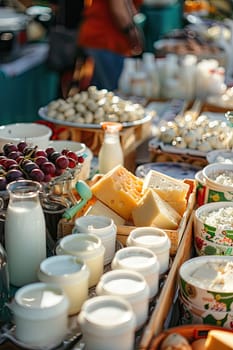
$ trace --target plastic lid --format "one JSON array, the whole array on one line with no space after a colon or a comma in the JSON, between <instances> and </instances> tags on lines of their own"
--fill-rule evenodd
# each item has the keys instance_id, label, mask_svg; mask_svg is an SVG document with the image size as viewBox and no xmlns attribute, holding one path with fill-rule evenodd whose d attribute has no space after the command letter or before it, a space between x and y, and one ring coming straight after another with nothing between
<instances>
[{"instance_id":1,"label":"plastic lid","mask_svg":"<svg viewBox=\"0 0 233 350\"><path fill-rule=\"evenodd\" d=\"M116 252L111 264L113 269L119 268L122 269L132 269L139 272L143 273L143 274L155 272L159 270L159 263L156 255L149 249L142 247L136 247L130 246L132 247L126 247L121 249Z\"/></svg>"},{"instance_id":2,"label":"plastic lid","mask_svg":"<svg viewBox=\"0 0 233 350\"><path fill-rule=\"evenodd\" d=\"M134 303L135 301L144 300L149 298L149 288L147 283L143 275L135 271L120 269L109 271L102 275L96 287L96 291L97 295L116 295L124 298L130 302L130 303Z\"/></svg>"},{"instance_id":3,"label":"plastic lid","mask_svg":"<svg viewBox=\"0 0 233 350\"><path fill-rule=\"evenodd\" d=\"M53 283L57 282L64 283L75 283L80 280L87 279L90 274L89 270L86 264L81 260L74 256L68 255L59 255L57 256L53 256L46 259L41 262L40 267L38 274L39 279L44 282L49 282Z\"/></svg>"},{"instance_id":4,"label":"plastic lid","mask_svg":"<svg viewBox=\"0 0 233 350\"><path fill-rule=\"evenodd\" d=\"M134 245L148 248L152 250L157 254L161 253L166 250L170 249L171 243L171 242L165 231L157 228L149 227L141 227L135 229L131 231L127 239L126 245L130 246Z\"/></svg>"},{"instance_id":5,"label":"plastic lid","mask_svg":"<svg viewBox=\"0 0 233 350\"><path fill-rule=\"evenodd\" d=\"M78 317L78 321L80 324L81 328L87 328L89 333L90 332L94 333L99 336L104 335L108 336L115 335L127 332L131 329L134 329L136 325L136 321L131 305L124 299L117 296L96 296L86 301L83 305L80 313Z\"/></svg>"},{"instance_id":6,"label":"plastic lid","mask_svg":"<svg viewBox=\"0 0 233 350\"><path fill-rule=\"evenodd\" d=\"M17 290L12 306L13 313L29 319L41 319L58 316L62 313L68 313L68 307L69 303L67 298L64 294L62 289L56 285L44 283L38 282L40 283L34 283L24 286Z\"/></svg>"},{"instance_id":7,"label":"plastic lid","mask_svg":"<svg viewBox=\"0 0 233 350\"><path fill-rule=\"evenodd\" d=\"M74 234L68 235L62 238L59 245L58 249L56 251L57 254L60 255L68 254L80 257L83 259L87 259L93 257L97 255L97 256L105 251L105 249L101 242L101 240L97 235L86 233L77 233L79 234Z\"/></svg>"},{"instance_id":8,"label":"plastic lid","mask_svg":"<svg viewBox=\"0 0 233 350\"><path fill-rule=\"evenodd\" d=\"M86 232L95 234L100 237L105 236L110 234L108 233L112 233L112 227L113 229L117 228L115 227L113 219L110 218L105 216L93 215L87 215L76 219L75 222L75 226L80 233L82 232L84 233Z\"/></svg>"}]
</instances>

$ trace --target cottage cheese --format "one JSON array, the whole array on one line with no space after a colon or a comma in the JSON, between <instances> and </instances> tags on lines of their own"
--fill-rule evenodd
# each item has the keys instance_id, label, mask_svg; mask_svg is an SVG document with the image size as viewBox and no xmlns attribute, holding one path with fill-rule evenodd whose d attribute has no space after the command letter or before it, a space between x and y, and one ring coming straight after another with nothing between
<instances>
[{"instance_id":1,"label":"cottage cheese","mask_svg":"<svg viewBox=\"0 0 233 350\"><path fill-rule=\"evenodd\" d=\"M220 263L212 262L206 262L193 271L194 272L190 275L189 282L199 287L216 292L233 292L233 261L231 262L224 262Z\"/></svg>"},{"instance_id":2,"label":"cottage cheese","mask_svg":"<svg viewBox=\"0 0 233 350\"><path fill-rule=\"evenodd\" d=\"M225 171L227 172L224 172L220 174L218 173L219 174L214 174L212 178L215 182L221 185L228 186L233 186L233 172L229 171Z\"/></svg>"},{"instance_id":3,"label":"cottage cheese","mask_svg":"<svg viewBox=\"0 0 233 350\"><path fill-rule=\"evenodd\" d=\"M200 214L199 219L205 224L214 227L216 227L227 230L233 229L233 206L229 206L229 207L220 208L220 209L209 212L203 213Z\"/></svg>"}]
</instances>

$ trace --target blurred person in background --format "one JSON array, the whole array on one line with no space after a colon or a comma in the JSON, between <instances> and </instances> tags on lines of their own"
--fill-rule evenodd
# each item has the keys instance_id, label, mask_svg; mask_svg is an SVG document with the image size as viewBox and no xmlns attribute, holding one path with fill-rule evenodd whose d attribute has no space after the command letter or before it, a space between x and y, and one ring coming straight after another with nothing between
<instances>
[{"instance_id":1,"label":"blurred person in background","mask_svg":"<svg viewBox=\"0 0 233 350\"><path fill-rule=\"evenodd\" d=\"M139 28L135 25L135 17L139 12L143 0L85 0L83 14L78 33L78 47L83 49L87 56L93 59L94 65L94 72L90 84L97 86L98 90L104 88L110 91L117 89L119 79L123 66L124 57L140 56L143 51L143 38L142 33Z\"/></svg>"}]
</instances>

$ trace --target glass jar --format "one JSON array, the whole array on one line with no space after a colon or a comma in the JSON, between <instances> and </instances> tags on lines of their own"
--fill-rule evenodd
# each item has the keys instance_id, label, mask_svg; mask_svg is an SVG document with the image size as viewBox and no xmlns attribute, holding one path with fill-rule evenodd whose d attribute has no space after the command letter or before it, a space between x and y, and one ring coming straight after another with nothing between
<instances>
[{"instance_id":1,"label":"glass jar","mask_svg":"<svg viewBox=\"0 0 233 350\"><path fill-rule=\"evenodd\" d=\"M42 188L40 184L37 182L29 180L20 180L9 183L7 187L9 194L9 203L6 211L5 232L5 246L8 258L10 284L18 287L29 283L37 281L37 272L42 260L46 258L46 227L44 215L40 201L39 194Z\"/></svg>"},{"instance_id":2,"label":"glass jar","mask_svg":"<svg viewBox=\"0 0 233 350\"><path fill-rule=\"evenodd\" d=\"M120 141L119 132L122 128L122 124L115 122L103 122L102 127L104 131L104 140L99 152L98 158L99 160L99 171L101 174L105 174L116 166L119 165L123 165L124 159L123 153Z\"/></svg>"}]
</instances>

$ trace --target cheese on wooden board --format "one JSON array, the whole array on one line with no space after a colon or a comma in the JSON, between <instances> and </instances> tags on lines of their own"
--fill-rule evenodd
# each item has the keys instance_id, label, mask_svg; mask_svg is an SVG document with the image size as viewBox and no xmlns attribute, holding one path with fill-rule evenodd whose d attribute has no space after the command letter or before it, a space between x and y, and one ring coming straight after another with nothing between
<instances>
[{"instance_id":1,"label":"cheese on wooden board","mask_svg":"<svg viewBox=\"0 0 233 350\"><path fill-rule=\"evenodd\" d=\"M130 218L133 208L135 208L142 197L143 180L137 177L121 165L119 165L103 176L99 181L94 184L91 188L93 195L115 212L126 220Z\"/></svg>"},{"instance_id":2,"label":"cheese on wooden board","mask_svg":"<svg viewBox=\"0 0 233 350\"><path fill-rule=\"evenodd\" d=\"M207 338L205 344L205 350L232 350L233 348L233 333L222 330L210 330L208 333Z\"/></svg>"},{"instance_id":3,"label":"cheese on wooden board","mask_svg":"<svg viewBox=\"0 0 233 350\"><path fill-rule=\"evenodd\" d=\"M98 200L96 200L94 204L88 208L84 215L97 215L106 216L112 219L116 225L123 225L125 224L125 220L120 216L104 204Z\"/></svg>"},{"instance_id":4,"label":"cheese on wooden board","mask_svg":"<svg viewBox=\"0 0 233 350\"><path fill-rule=\"evenodd\" d=\"M150 170L146 176L144 180L143 189L144 190L148 188L152 188L161 198L168 202L184 201L189 190L189 185L186 183L178 179L176 179L161 173L154 170Z\"/></svg>"},{"instance_id":5,"label":"cheese on wooden board","mask_svg":"<svg viewBox=\"0 0 233 350\"><path fill-rule=\"evenodd\" d=\"M135 226L152 226L164 229L174 230L178 228L179 223L181 219L181 216L165 201L155 192L152 189L148 189L145 194L142 198L137 207L132 210L132 216Z\"/></svg>"}]
</instances>

